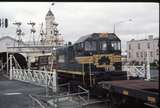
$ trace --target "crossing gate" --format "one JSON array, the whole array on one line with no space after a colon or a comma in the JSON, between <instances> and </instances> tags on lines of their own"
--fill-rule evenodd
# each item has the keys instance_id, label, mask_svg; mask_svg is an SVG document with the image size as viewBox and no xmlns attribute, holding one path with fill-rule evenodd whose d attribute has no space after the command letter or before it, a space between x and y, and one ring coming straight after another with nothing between
<instances>
[{"instance_id":1,"label":"crossing gate","mask_svg":"<svg viewBox=\"0 0 160 108\"><path fill-rule=\"evenodd\" d=\"M53 89L53 90L55 93L57 89L56 85L57 87L56 82L57 84L56 79L56 74L55 70L54 72L45 71L35 70L31 70L27 69L29 70L23 69L14 69L13 67L13 71L12 69L13 74L12 78L20 81L31 83L33 84L42 86L46 86Z\"/></svg>"},{"instance_id":2,"label":"crossing gate","mask_svg":"<svg viewBox=\"0 0 160 108\"><path fill-rule=\"evenodd\" d=\"M10 55L10 80L14 79L17 80L33 84L41 86L43 86L51 88L54 91L52 92L56 92L57 90L57 85L56 76L57 78L56 74L56 70L51 71L53 72L49 71L34 70L26 69L22 69L16 60L13 55ZM13 61L15 65L16 64L14 68L13 63Z\"/></svg>"},{"instance_id":3,"label":"crossing gate","mask_svg":"<svg viewBox=\"0 0 160 108\"><path fill-rule=\"evenodd\" d=\"M145 65L140 66L136 65L138 66L131 66L125 65L127 66L122 66L122 70L125 71L127 71L127 76L130 77L130 76L137 77L145 78L146 76L146 72Z\"/></svg>"}]
</instances>

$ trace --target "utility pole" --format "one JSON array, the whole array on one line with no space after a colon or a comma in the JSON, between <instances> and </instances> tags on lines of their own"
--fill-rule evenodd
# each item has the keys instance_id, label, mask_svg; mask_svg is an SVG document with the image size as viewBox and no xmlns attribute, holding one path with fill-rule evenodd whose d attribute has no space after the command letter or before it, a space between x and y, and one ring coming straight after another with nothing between
<instances>
[{"instance_id":1,"label":"utility pole","mask_svg":"<svg viewBox=\"0 0 160 108\"><path fill-rule=\"evenodd\" d=\"M116 31L116 25L119 24L130 21L132 21L132 19L128 19L130 20L121 21L114 24L113 33L117 32Z\"/></svg>"}]
</instances>

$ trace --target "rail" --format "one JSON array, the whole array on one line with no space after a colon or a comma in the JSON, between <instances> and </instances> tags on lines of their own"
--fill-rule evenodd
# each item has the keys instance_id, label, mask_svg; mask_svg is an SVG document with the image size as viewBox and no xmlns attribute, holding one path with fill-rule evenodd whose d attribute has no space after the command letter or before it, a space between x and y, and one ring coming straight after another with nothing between
<instances>
[{"instance_id":1,"label":"rail","mask_svg":"<svg viewBox=\"0 0 160 108\"><path fill-rule=\"evenodd\" d=\"M31 95L28 96L31 98L32 104L32 108L37 108L35 107L41 108L45 108L44 104L43 106L42 104L39 100Z\"/></svg>"}]
</instances>

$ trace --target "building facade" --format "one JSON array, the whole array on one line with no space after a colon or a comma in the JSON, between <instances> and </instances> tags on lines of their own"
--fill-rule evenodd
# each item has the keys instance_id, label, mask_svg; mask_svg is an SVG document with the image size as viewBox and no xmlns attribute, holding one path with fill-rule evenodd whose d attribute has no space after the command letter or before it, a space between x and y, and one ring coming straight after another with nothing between
<instances>
[{"instance_id":1,"label":"building facade","mask_svg":"<svg viewBox=\"0 0 160 108\"><path fill-rule=\"evenodd\" d=\"M149 38L148 39L138 40L136 40L132 39L132 40L127 42L127 60L129 63L133 63L135 62L141 64L146 63L147 61L147 54L149 58L149 62L152 63L156 61L159 61L159 38L153 38L153 36L151 35L147 37Z\"/></svg>"},{"instance_id":2,"label":"building facade","mask_svg":"<svg viewBox=\"0 0 160 108\"><path fill-rule=\"evenodd\" d=\"M15 39L9 36L4 36L0 38L0 53L5 52L7 52L7 47L19 46L18 45L18 41Z\"/></svg>"}]
</instances>

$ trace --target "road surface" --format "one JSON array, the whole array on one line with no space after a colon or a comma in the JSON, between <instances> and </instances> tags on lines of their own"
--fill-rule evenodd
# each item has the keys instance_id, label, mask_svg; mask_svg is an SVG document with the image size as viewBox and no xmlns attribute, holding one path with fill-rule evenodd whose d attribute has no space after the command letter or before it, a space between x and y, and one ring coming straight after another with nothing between
<instances>
[{"instance_id":1,"label":"road surface","mask_svg":"<svg viewBox=\"0 0 160 108\"><path fill-rule=\"evenodd\" d=\"M29 96L27 95L32 94L40 94L45 93L45 88L38 86L33 85L31 84L18 81L12 80L8 80L1 76L0 79L0 108L31 108L31 100Z\"/></svg>"}]
</instances>

